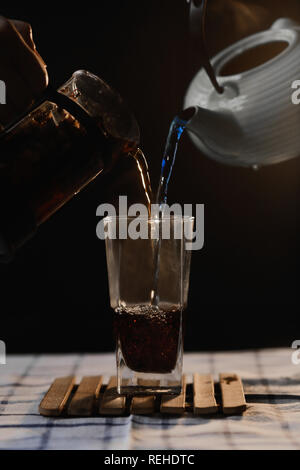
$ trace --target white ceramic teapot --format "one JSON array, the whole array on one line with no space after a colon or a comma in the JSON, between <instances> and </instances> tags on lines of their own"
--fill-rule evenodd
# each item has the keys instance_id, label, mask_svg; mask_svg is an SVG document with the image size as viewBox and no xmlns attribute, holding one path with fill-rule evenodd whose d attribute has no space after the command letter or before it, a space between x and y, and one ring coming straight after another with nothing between
<instances>
[{"instance_id":1,"label":"white ceramic teapot","mask_svg":"<svg viewBox=\"0 0 300 470\"><path fill-rule=\"evenodd\" d=\"M300 155L300 107L292 103L292 85L295 80L300 80L300 25L288 19L278 19L269 30L247 37L225 49L212 59L212 65L215 71L219 84L224 87L224 93L220 94L215 91L204 69L195 76L187 92L185 99L185 107L196 106L197 110L193 118L188 124L190 135L196 146L206 155L216 160L233 165L258 167L284 161ZM218 76L223 67L236 57L248 50L260 45L283 40L288 44L284 51L264 64L237 75Z\"/></svg>"}]
</instances>

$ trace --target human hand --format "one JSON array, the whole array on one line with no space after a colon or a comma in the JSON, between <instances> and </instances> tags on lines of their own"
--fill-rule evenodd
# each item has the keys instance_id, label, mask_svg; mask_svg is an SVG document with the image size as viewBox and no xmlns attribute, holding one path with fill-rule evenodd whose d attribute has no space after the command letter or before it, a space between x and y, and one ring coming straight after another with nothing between
<instances>
[{"instance_id":1,"label":"human hand","mask_svg":"<svg viewBox=\"0 0 300 470\"><path fill-rule=\"evenodd\" d=\"M27 23L17 20L10 20L0 16L0 79L6 84L6 104L0 104L0 127L7 124L30 106L37 97L39 97L48 85L48 77L47 68L45 63L37 51L33 39L31 26Z\"/></svg>"}]
</instances>

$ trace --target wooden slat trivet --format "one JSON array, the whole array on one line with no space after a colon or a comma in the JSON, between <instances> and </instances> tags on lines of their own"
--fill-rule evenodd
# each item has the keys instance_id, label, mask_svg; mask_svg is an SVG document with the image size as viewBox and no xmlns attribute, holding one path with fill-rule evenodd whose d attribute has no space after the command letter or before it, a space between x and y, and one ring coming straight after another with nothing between
<instances>
[{"instance_id":1,"label":"wooden slat trivet","mask_svg":"<svg viewBox=\"0 0 300 470\"><path fill-rule=\"evenodd\" d=\"M235 374L227 373L221 373L219 376L220 380L220 384L222 399L222 410L225 415L234 414L238 414L242 412L246 409L246 404L244 392L242 383L240 377Z\"/></svg>"},{"instance_id":2,"label":"wooden slat trivet","mask_svg":"<svg viewBox=\"0 0 300 470\"><path fill-rule=\"evenodd\" d=\"M161 413L174 414L180 414L184 413L185 409L186 389L186 378L187 377L183 376L182 383L182 389L181 394L176 396L170 395L162 395L161 402L160 411Z\"/></svg>"},{"instance_id":3,"label":"wooden slat trivet","mask_svg":"<svg viewBox=\"0 0 300 470\"><path fill-rule=\"evenodd\" d=\"M46 394L39 407L39 413L44 416L59 416L61 415L68 400L75 384L75 377L73 376L67 377L59 378L55 380Z\"/></svg>"},{"instance_id":4,"label":"wooden slat trivet","mask_svg":"<svg viewBox=\"0 0 300 470\"><path fill-rule=\"evenodd\" d=\"M218 412L218 406L215 399L214 388L214 384L213 379L211 375L200 375L196 373L193 377L193 409L195 415L200 415L213 414Z\"/></svg>"},{"instance_id":5,"label":"wooden slat trivet","mask_svg":"<svg viewBox=\"0 0 300 470\"><path fill-rule=\"evenodd\" d=\"M126 396L121 396L117 394L117 377L111 377L109 381L108 385L100 402L100 406L99 410L100 414L105 415L121 416L126 410Z\"/></svg>"},{"instance_id":6,"label":"wooden slat trivet","mask_svg":"<svg viewBox=\"0 0 300 470\"><path fill-rule=\"evenodd\" d=\"M72 399L67 411L68 415L73 416L92 416L93 414L95 401L98 399L102 382L102 376L97 376L93 377L84 377L81 382L79 386Z\"/></svg>"},{"instance_id":7,"label":"wooden slat trivet","mask_svg":"<svg viewBox=\"0 0 300 470\"><path fill-rule=\"evenodd\" d=\"M49 417L68 416L97 416L102 415L121 416L128 412L129 406L131 414L153 414L156 410L156 402L159 407L159 401L161 397L160 410L161 414L181 414L192 409L195 415L204 415L216 413L219 409L225 415L241 414L246 408L246 402L242 382L239 376L233 373L220 373L220 387L222 399L221 410L216 402L213 379L210 375L200 375L195 373L193 377L193 386L187 385L185 375L183 379L183 386L181 395L153 395L129 397L117 395L117 377L111 377L105 391L101 395L102 376L84 377L79 386L75 388L75 377L71 376L56 379L53 383L40 404L39 411L41 415ZM153 386L158 384L138 381L139 385ZM98 403L98 397L100 402L99 410L95 410L94 404ZM189 394L190 386L193 391L193 399Z\"/></svg>"}]
</instances>

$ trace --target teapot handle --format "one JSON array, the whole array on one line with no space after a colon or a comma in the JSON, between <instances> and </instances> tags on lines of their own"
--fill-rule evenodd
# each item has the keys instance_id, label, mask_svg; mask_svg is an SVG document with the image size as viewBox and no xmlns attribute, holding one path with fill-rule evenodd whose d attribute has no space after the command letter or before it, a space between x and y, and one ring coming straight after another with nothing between
<instances>
[{"instance_id":1,"label":"teapot handle","mask_svg":"<svg viewBox=\"0 0 300 470\"><path fill-rule=\"evenodd\" d=\"M222 94L224 90L219 84L212 66L210 60L207 48L206 41L206 33L205 28L206 24L207 0L193 0L191 3L190 18L191 16L191 26L190 26L192 35L199 41L200 52L202 59L202 65L205 69L208 76L212 84L218 93Z\"/></svg>"}]
</instances>

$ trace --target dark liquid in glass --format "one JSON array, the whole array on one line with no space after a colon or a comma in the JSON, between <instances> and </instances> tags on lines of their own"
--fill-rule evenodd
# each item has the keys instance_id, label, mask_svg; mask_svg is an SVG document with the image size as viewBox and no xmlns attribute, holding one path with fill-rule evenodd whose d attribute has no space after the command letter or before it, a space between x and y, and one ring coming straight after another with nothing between
<instances>
[{"instance_id":1,"label":"dark liquid in glass","mask_svg":"<svg viewBox=\"0 0 300 470\"><path fill-rule=\"evenodd\" d=\"M130 308L118 309L114 314L114 329L116 340L119 343L126 366L135 372L146 373L169 373L174 370L177 362L179 348L182 346L185 322L183 317L183 325L181 322L182 311L175 306L167 306L159 309L155 307L147 306L137 306Z\"/></svg>"}]
</instances>

